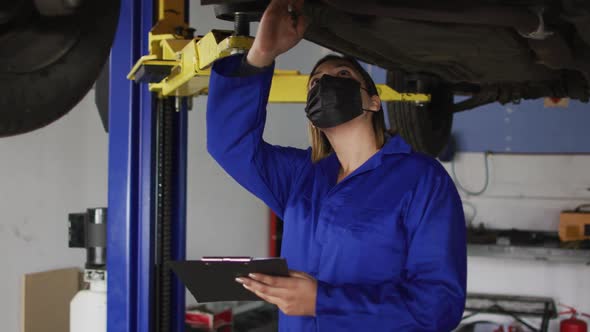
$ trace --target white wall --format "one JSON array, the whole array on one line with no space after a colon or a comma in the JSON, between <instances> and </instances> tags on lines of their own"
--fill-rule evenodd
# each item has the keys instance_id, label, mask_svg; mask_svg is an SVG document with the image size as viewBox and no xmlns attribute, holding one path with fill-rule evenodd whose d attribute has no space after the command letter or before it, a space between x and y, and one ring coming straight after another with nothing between
<instances>
[{"instance_id":1,"label":"white wall","mask_svg":"<svg viewBox=\"0 0 590 332\"><path fill-rule=\"evenodd\" d=\"M489 188L480 196L462 195L465 201L470 202L476 208L477 213L473 221L475 225L482 223L489 228L515 228L533 230L557 231L560 211L575 208L577 205L590 202L590 155L531 155L493 154L488 157L490 169ZM479 292L553 297L555 301L574 306L585 312L590 312L590 267L582 264L557 263L521 260L507 260L479 257L470 257L468 267L468 291ZM482 188L485 178L484 157L483 153L464 153L457 156L455 171L459 183L469 191L477 191ZM473 217L473 209L466 204L465 213L468 218ZM558 321L553 321L551 325L552 331L558 331ZM451 173L450 163L445 163L445 167Z\"/></svg>"},{"instance_id":2,"label":"white wall","mask_svg":"<svg viewBox=\"0 0 590 332\"><path fill-rule=\"evenodd\" d=\"M0 312L1 331L21 331L21 298L22 276L27 273L67 267L83 267L85 256L83 249L68 249L68 213L82 211L89 207L107 206L107 135L103 130L94 102L93 94L89 94L66 116L45 128L23 135L0 139L0 265L2 269L0 276Z\"/></svg>"}]
</instances>

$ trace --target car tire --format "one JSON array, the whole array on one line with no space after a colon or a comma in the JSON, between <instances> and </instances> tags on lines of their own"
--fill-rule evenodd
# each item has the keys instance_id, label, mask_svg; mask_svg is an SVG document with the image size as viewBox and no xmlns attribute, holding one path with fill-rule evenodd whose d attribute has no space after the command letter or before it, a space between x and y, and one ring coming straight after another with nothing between
<instances>
[{"instance_id":1,"label":"car tire","mask_svg":"<svg viewBox=\"0 0 590 332\"><path fill-rule=\"evenodd\" d=\"M387 84L398 92L417 93L426 93L431 95L431 102L420 105L414 102L387 102L387 113L392 133L398 133L416 151L436 157L444 150L450 139L453 120L453 93L449 87L435 78L423 76L410 76L400 71L389 71L387 75Z\"/></svg>"},{"instance_id":2,"label":"car tire","mask_svg":"<svg viewBox=\"0 0 590 332\"><path fill-rule=\"evenodd\" d=\"M59 58L44 66L16 72L9 67L0 65L0 87L2 91L0 98L0 137L11 136L26 133L50 124L66 114L88 93L99 74L108 57L117 25L119 14L120 0L106 0L104 1L84 1L84 7L71 19L76 21L75 29L79 29L79 38L62 54L58 54ZM28 32L37 38L42 38L42 33L37 34ZM10 59L10 54L5 53L4 56L11 60L17 61L14 57ZM34 52L39 52L39 48L30 48ZM22 54L32 54L28 50L24 50ZM36 16L41 21L47 19L40 16ZM34 29L28 31L39 31Z\"/></svg>"}]
</instances>

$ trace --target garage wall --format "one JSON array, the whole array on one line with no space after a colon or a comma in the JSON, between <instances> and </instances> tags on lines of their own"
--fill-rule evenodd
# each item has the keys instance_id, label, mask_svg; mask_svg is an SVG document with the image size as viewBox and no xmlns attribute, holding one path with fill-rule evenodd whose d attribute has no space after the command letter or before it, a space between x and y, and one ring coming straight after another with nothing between
<instances>
[{"instance_id":1,"label":"garage wall","mask_svg":"<svg viewBox=\"0 0 590 332\"><path fill-rule=\"evenodd\" d=\"M107 135L102 128L92 94L85 98L65 117L43 129L19 136L0 139L0 265L2 269L0 276L0 312L1 330L6 332L21 331L21 291L23 274L66 267L82 267L85 260L84 250L68 248L67 213L82 211L89 207L105 206L107 199Z\"/></svg>"},{"instance_id":2,"label":"garage wall","mask_svg":"<svg viewBox=\"0 0 590 332\"><path fill-rule=\"evenodd\" d=\"M590 153L590 133L587 129L587 125L590 121L590 113L588 104L573 100L562 99L563 106L557 107L549 107L545 106L550 100L538 99L536 100L524 100L517 104L510 104L502 105L498 103L485 105L480 108L482 112L460 112L454 117L453 130L457 149L464 152L481 152L485 151L519 153Z\"/></svg>"},{"instance_id":3,"label":"garage wall","mask_svg":"<svg viewBox=\"0 0 590 332\"><path fill-rule=\"evenodd\" d=\"M512 228L557 231L560 211L574 208L581 203L590 203L590 155L529 155L493 154L487 157L490 169L488 190L480 196L470 196L462 193L463 199L468 202L465 206L466 218L471 219L476 211L473 224L483 223L489 228ZM582 264L555 263L521 260L504 260L470 256L468 268L468 289L473 292L501 293L553 297L555 301L574 306L585 312L590 312L590 267ZM470 191L477 191L481 189L485 181L484 153L464 153L457 156L455 171L460 184ZM446 169L451 173L451 163L444 163ZM556 321L552 325L555 332L559 329Z\"/></svg>"}]
</instances>

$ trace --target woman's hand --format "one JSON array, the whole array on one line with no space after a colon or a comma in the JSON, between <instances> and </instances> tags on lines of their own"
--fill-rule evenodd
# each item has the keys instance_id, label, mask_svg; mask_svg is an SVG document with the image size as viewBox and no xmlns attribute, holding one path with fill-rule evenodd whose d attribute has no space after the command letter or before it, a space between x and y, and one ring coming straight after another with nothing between
<instances>
[{"instance_id":1,"label":"woman's hand","mask_svg":"<svg viewBox=\"0 0 590 332\"><path fill-rule=\"evenodd\" d=\"M261 19L257 34L251 49L248 53L247 60L251 64L258 67L270 66L276 57L292 48L302 39L307 26L307 22L304 16L301 14L304 0L272 0L266 9Z\"/></svg>"},{"instance_id":2,"label":"woman's hand","mask_svg":"<svg viewBox=\"0 0 590 332\"><path fill-rule=\"evenodd\" d=\"M317 290L317 281L311 276L305 273L296 271L290 271L290 277L278 277L261 274L250 274L248 278L237 278L236 281L242 284L247 289L251 291L264 300L270 303L277 305L282 312L287 315L298 316L315 316L315 310Z\"/></svg>"}]
</instances>

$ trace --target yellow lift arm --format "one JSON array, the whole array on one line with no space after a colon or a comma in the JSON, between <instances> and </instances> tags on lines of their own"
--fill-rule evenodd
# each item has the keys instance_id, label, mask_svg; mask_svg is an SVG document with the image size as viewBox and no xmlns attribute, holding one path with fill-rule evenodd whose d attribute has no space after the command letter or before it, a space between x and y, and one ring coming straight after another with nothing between
<instances>
[{"instance_id":1,"label":"yellow lift arm","mask_svg":"<svg viewBox=\"0 0 590 332\"><path fill-rule=\"evenodd\" d=\"M149 33L149 54L140 58L128 74L128 79L138 82L149 83L149 89L161 97L185 97L203 95L207 95L210 72L210 68L214 61L233 54L246 52L251 46L254 38L247 36L236 36L233 31L213 30L203 36L192 38L190 30L184 21L184 0L159 0L159 19L157 23ZM275 70L268 102L275 103L307 103L307 84L309 76L293 70ZM430 95L423 94L399 93L386 85L378 84L377 88L382 101L412 101L418 103L426 103L430 101Z\"/></svg>"}]
</instances>

